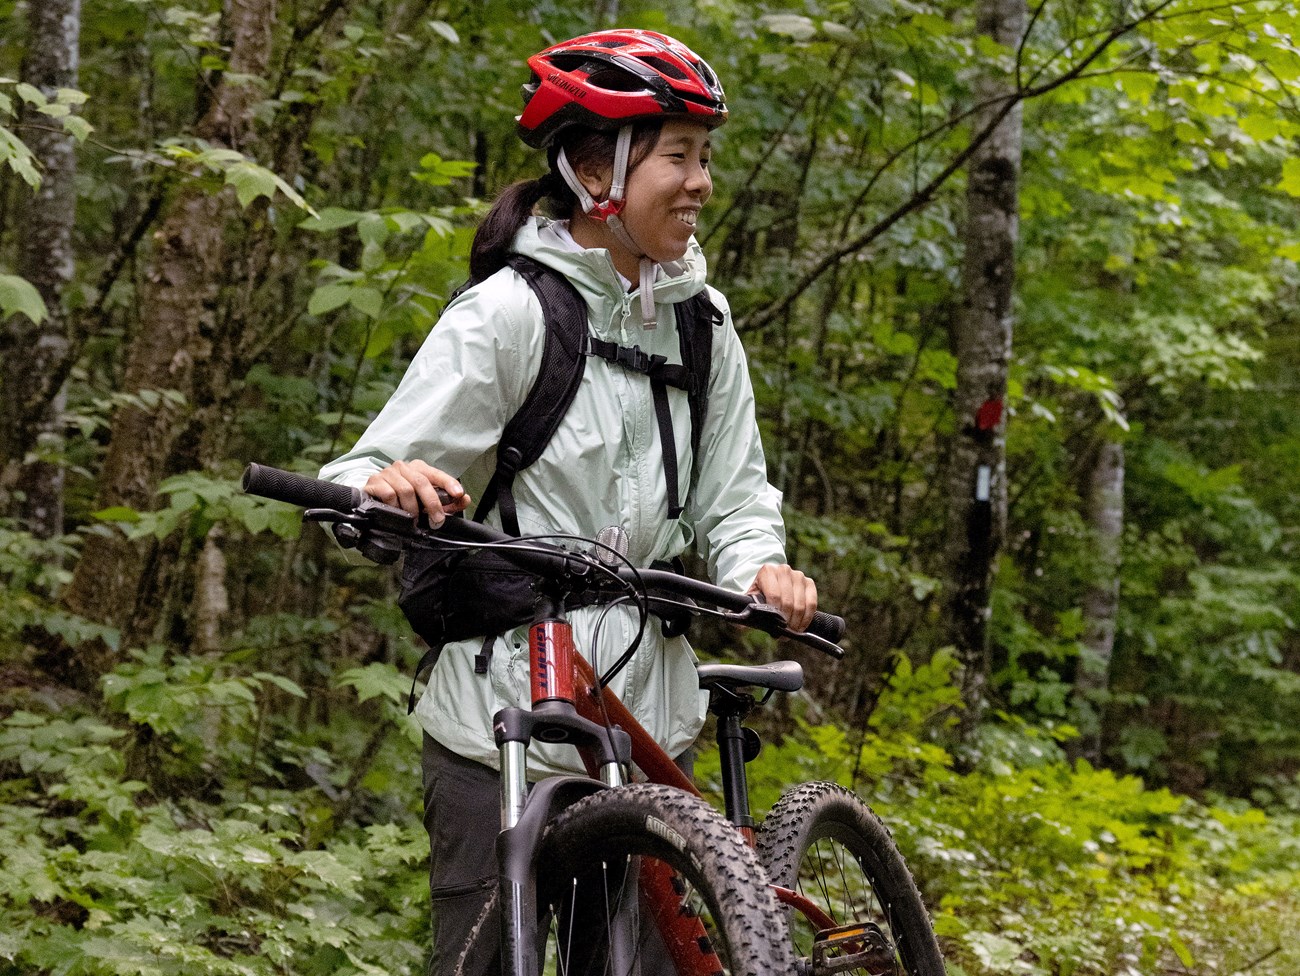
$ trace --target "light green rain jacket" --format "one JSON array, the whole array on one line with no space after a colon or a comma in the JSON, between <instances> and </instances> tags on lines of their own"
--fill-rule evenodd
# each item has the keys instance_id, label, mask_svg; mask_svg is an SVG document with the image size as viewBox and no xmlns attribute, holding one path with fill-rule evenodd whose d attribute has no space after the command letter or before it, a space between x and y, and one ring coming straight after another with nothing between
<instances>
[{"instance_id":1,"label":"light green rain jacket","mask_svg":"<svg viewBox=\"0 0 1300 976\"><path fill-rule=\"evenodd\" d=\"M716 585L745 592L763 564L785 562L780 496L767 480L745 356L723 296L710 289L710 298L726 317L715 331L707 410L698 455L692 458L689 408L685 392L669 389L685 511L679 520L670 520L658 430L648 379L597 358L589 358L576 398L538 462L518 474L512 487L522 534L570 533L592 538L604 527L622 526L629 539L628 557L641 568L695 546ZM476 502L492 474L499 435L536 381L545 331L540 305L522 277L508 267L468 290L447 307L395 392L352 451L322 469L325 479L361 488L371 474L397 459L421 459L458 477ZM705 257L693 241L675 277L660 277L654 287L659 327L643 329L638 291L627 292L605 249L572 251L542 219L531 219L519 232L511 249L561 271L585 298L594 335L681 362L673 305L705 289ZM437 662L415 712L421 725L434 739L461 756L497 768L491 718L502 706L530 706L527 627L497 640L487 675L476 674L472 663L481 640L449 644ZM610 686L662 747L675 757L692 744L704 722L706 699L697 686L694 654L684 638L664 639L652 618L640 648ZM593 649L593 629L602 608L582 608L570 613L576 647L600 670L614 661L636 636L636 611L621 605L607 615ZM530 776L582 771L575 749L536 744L530 752ZM488 522L500 527L495 508Z\"/></svg>"}]
</instances>

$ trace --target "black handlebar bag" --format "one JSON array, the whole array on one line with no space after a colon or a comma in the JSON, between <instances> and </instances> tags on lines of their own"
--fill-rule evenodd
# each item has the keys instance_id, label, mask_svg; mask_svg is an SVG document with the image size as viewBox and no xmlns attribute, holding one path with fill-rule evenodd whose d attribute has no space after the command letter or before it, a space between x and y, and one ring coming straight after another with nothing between
<instances>
[{"instance_id":1,"label":"black handlebar bag","mask_svg":"<svg viewBox=\"0 0 1300 976\"><path fill-rule=\"evenodd\" d=\"M406 552L401 578L401 590L398 603L414 631L437 652L445 643L500 634L533 621L538 599L537 578L524 572L497 554L486 550L446 551L419 547Z\"/></svg>"}]
</instances>

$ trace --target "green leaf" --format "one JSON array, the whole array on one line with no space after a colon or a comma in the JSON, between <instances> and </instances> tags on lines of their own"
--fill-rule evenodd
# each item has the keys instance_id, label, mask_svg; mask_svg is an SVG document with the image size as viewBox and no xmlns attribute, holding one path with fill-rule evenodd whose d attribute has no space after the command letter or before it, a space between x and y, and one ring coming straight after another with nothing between
<instances>
[{"instance_id":1,"label":"green leaf","mask_svg":"<svg viewBox=\"0 0 1300 976\"><path fill-rule=\"evenodd\" d=\"M429 22L430 28L453 44L459 44L460 40L459 36L455 29L449 24L444 21L438 20L433 20Z\"/></svg>"},{"instance_id":2,"label":"green leaf","mask_svg":"<svg viewBox=\"0 0 1300 976\"><path fill-rule=\"evenodd\" d=\"M357 223L366 214L335 207L325 207L316 216L308 218L298 225L300 229L318 232L327 232L351 226Z\"/></svg>"},{"instance_id":3,"label":"green leaf","mask_svg":"<svg viewBox=\"0 0 1300 976\"><path fill-rule=\"evenodd\" d=\"M114 506L94 512L92 516L101 521L135 523L140 521L142 515L136 510L126 506Z\"/></svg>"},{"instance_id":4,"label":"green leaf","mask_svg":"<svg viewBox=\"0 0 1300 976\"><path fill-rule=\"evenodd\" d=\"M266 672L254 672L253 677L272 684L284 691L296 697L305 699L307 695L299 685L284 676Z\"/></svg>"},{"instance_id":5,"label":"green leaf","mask_svg":"<svg viewBox=\"0 0 1300 976\"><path fill-rule=\"evenodd\" d=\"M387 220L382 215L370 213L361 217L357 224L358 233L362 241L366 244L382 245L387 239L390 232Z\"/></svg>"},{"instance_id":6,"label":"green leaf","mask_svg":"<svg viewBox=\"0 0 1300 976\"><path fill-rule=\"evenodd\" d=\"M32 156L28 155L12 157L8 159L9 166L21 176L26 183L33 189L39 188L41 182L41 178L32 161Z\"/></svg>"},{"instance_id":7,"label":"green leaf","mask_svg":"<svg viewBox=\"0 0 1300 976\"><path fill-rule=\"evenodd\" d=\"M1175 954L1185 969L1190 971L1195 964L1195 960L1189 948L1177 934L1169 932L1169 943Z\"/></svg>"},{"instance_id":8,"label":"green leaf","mask_svg":"<svg viewBox=\"0 0 1300 976\"><path fill-rule=\"evenodd\" d=\"M313 291L308 303L308 313L314 315L322 315L332 311L344 305L348 302L353 290L352 285L333 283L320 286Z\"/></svg>"},{"instance_id":9,"label":"green leaf","mask_svg":"<svg viewBox=\"0 0 1300 976\"><path fill-rule=\"evenodd\" d=\"M63 128L79 142L84 142L90 133L94 131L94 127L82 117L74 115L69 115L63 119Z\"/></svg>"},{"instance_id":10,"label":"green leaf","mask_svg":"<svg viewBox=\"0 0 1300 976\"><path fill-rule=\"evenodd\" d=\"M48 309L36 288L23 278L13 275L0 275L0 318L7 318L12 315L19 314L26 315L33 323L38 325L49 316Z\"/></svg>"},{"instance_id":11,"label":"green leaf","mask_svg":"<svg viewBox=\"0 0 1300 976\"><path fill-rule=\"evenodd\" d=\"M337 682L339 687L351 687L355 689L359 700L363 702L376 697L381 697L397 704L404 704L410 689L410 680L390 664L373 663L361 668L349 669L340 675Z\"/></svg>"},{"instance_id":12,"label":"green leaf","mask_svg":"<svg viewBox=\"0 0 1300 976\"><path fill-rule=\"evenodd\" d=\"M359 311L372 318L378 318L383 304L383 296L379 290L371 287L360 287L352 289L349 299L350 304Z\"/></svg>"},{"instance_id":13,"label":"green leaf","mask_svg":"<svg viewBox=\"0 0 1300 976\"><path fill-rule=\"evenodd\" d=\"M40 106L46 104L47 100L43 93L35 87L27 83L21 82L15 88L16 94L24 101L30 104Z\"/></svg>"},{"instance_id":14,"label":"green leaf","mask_svg":"<svg viewBox=\"0 0 1300 976\"><path fill-rule=\"evenodd\" d=\"M1300 158L1289 158L1283 163L1282 172L1282 178L1276 186L1291 196L1300 196Z\"/></svg>"},{"instance_id":15,"label":"green leaf","mask_svg":"<svg viewBox=\"0 0 1300 976\"><path fill-rule=\"evenodd\" d=\"M759 18L759 25L775 34L789 37L797 41L806 41L815 36L817 32L816 24L808 17L795 14L768 14Z\"/></svg>"},{"instance_id":16,"label":"green leaf","mask_svg":"<svg viewBox=\"0 0 1300 976\"><path fill-rule=\"evenodd\" d=\"M276 188L275 175L265 168L250 162L240 162L232 165L225 171L225 183L235 188L237 197L241 206L246 207L256 199L263 196L269 198L274 195Z\"/></svg>"},{"instance_id":17,"label":"green leaf","mask_svg":"<svg viewBox=\"0 0 1300 976\"><path fill-rule=\"evenodd\" d=\"M471 176L478 166L473 161L455 160L444 160L438 153L428 153L420 159L420 170L412 172L411 176L419 182L432 186L445 186L450 184L452 180Z\"/></svg>"},{"instance_id":18,"label":"green leaf","mask_svg":"<svg viewBox=\"0 0 1300 976\"><path fill-rule=\"evenodd\" d=\"M1270 140L1280 134L1282 126L1282 119L1272 113L1256 113L1246 114L1241 120L1239 124L1242 131L1253 139L1262 142Z\"/></svg>"},{"instance_id":19,"label":"green leaf","mask_svg":"<svg viewBox=\"0 0 1300 976\"><path fill-rule=\"evenodd\" d=\"M299 509L286 506L277 506L272 513L268 527L274 534L283 539L292 539L297 538L301 531L302 523L301 513Z\"/></svg>"}]
</instances>

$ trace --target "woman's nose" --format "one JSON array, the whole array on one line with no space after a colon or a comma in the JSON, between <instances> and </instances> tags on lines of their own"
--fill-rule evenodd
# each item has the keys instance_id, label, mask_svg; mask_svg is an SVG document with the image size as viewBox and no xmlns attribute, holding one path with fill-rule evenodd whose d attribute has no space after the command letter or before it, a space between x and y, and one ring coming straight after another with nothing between
<instances>
[{"instance_id":1,"label":"woman's nose","mask_svg":"<svg viewBox=\"0 0 1300 976\"><path fill-rule=\"evenodd\" d=\"M712 185L710 174L702 164L698 163L691 167L686 179L685 186L689 192L706 196L710 194Z\"/></svg>"}]
</instances>

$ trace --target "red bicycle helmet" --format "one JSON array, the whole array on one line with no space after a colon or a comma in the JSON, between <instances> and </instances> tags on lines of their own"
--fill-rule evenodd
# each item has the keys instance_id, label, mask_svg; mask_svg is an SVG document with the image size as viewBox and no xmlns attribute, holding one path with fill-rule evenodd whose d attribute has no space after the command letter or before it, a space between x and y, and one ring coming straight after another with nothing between
<instances>
[{"instance_id":1,"label":"red bicycle helmet","mask_svg":"<svg viewBox=\"0 0 1300 976\"><path fill-rule=\"evenodd\" d=\"M520 137L535 149L549 145L560 131L574 124L601 130L617 130L637 120L656 117L685 117L713 128L724 123L728 114L721 84L708 64L683 44L663 34L645 30L624 29L602 31L577 37L545 49L527 60L534 77L523 89L525 109L518 121Z\"/></svg>"}]
</instances>

